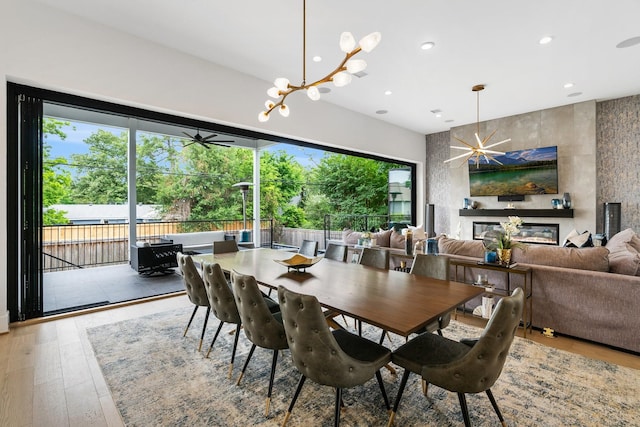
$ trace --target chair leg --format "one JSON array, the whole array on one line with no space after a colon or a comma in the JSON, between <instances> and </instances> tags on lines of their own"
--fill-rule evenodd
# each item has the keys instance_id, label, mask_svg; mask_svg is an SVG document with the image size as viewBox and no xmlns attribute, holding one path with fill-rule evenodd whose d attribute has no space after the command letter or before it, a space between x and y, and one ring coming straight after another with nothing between
<instances>
[{"instance_id":1,"label":"chair leg","mask_svg":"<svg viewBox=\"0 0 640 427\"><path fill-rule=\"evenodd\" d=\"M335 427L339 427L340 421L340 416L342 397L342 389L340 388L336 388L336 397L335 401L334 418L334 425Z\"/></svg>"},{"instance_id":2,"label":"chair leg","mask_svg":"<svg viewBox=\"0 0 640 427\"><path fill-rule=\"evenodd\" d=\"M465 423L465 427L471 427L470 419L465 395L464 393L457 393L459 399L463 417Z\"/></svg>"},{"instance_id":3,"label":"chair leg","mask_svg":"<svg viewBox=\"0 0 640 427\"><path fill-rule=\"evenodd\" d=\"M285 426L290 416L296 401L298 397L305 382L306 378L304 375L301 375L299 382L291 402L283 420L282 427L286 427Z\"/></svg>"},{"instance_id":4,"label":"chair leg","mask_svg":"<svg viewBox=\"0 0 640 427\"><path fill-rule=\"evenodd\" d=\"M385 404L385 406L388 412L390 409L390 407L388 399L380 371L379 369L377 372L376 370L376 378L380 387L381 391Z\"/></svg>"},{"instance_id":5,"label":"chair leg","mask_svg":"<svg viewBox=\"0 0 640 427\"><path fill-rule=\"evenodd\" d=\"M199 307L200 306L195 306L189 321L183 335L183 337L185 337L190 326L192 322Z\"/></svg>"},{"instance_id":6,"label":"chair leg","mask_svg":"<svg viewBox=\"0 0 640 427\"><path fill-rule=\"evenodd\" d=\"M487 395L503 427L506 427L507 425L503 417L495 399L490 389L486 390Z\"/></svg>"},{"instance_id":7,"label":"chair leg","mask_svg":"<svg viewBox=\"0 0 640 427\"><path fill-rule=\"evenodd\" d=\"M274 380L277 363L278 355L278 351L276 348L273 352L272 364L271 369L268 391L266 402L265 417L269 416L270 401L272 393L273 382Z\"/></svg>"},{"instance_id":8,"label":"chair leg","mask_svg":"<svg viewBox=\"0 0 640 427\"><path fill-rule=\"evenodd\" d=\"M394 405L394 406L391 412L387 427L391 427L394 422L395 415L399 406L399 403L401 398L408 379L411 372L407 369L405 369L399 387Z\"/></svg>"},{"instance_id":9,"label":"chair leg","mask_svg":"<svg viewBox=\"0 0 640 427\"><path fill-rule=\"evenodd\" d=\"M441 336L443 336L442 330L441 329L437 329L437 333Z\"/></svg>"},{"instance_id":10,"label":"chair leg","mask_svg":"<svg viewBox=\"0 0 640 427\"><path fill-rule=\"evenodd\" d=\"M199 343L198 351L200 352L201 350L204 337L206 330L207 323L208 321L211 308L209 307L207 307L206 313L205 317L202 331Z\"/></svg>"},{"instance_id":11,"label":"chair leg","mask_svg":"<svg viewBox=\"0 0 640 427\"><path fill-rule=\"evenodd\" d=\"M230 378L232 377L232 373L234 362L238 342L240 333L241 326L240 322L237 326L235 333L233 349L232 350L231 360L230 365L228 377Z\"/></svg>"},{"instance_id":12,"label":"chair leg","mask_svg":"<svg viewBox=\"0 0 640 427\"><path fill-rule=\"evenodd\" d=\"M244 364L240 375L237 381L236 385L239 385L249 363L254 352L256 348L256 344L253 344L248 355L246 360Z\"/></svg>"},{"instance_id":13,"label":"chair leg","mask_svg":"<svg viewBox=\"0 0 640 427\"><path fill-rule=\"evenodd\" d=\"M217 329L213 339L207 352L205 357L208 358L212 349L213 346L223 326L225 322L221 320Z\"/></svg>"}]
</instances>

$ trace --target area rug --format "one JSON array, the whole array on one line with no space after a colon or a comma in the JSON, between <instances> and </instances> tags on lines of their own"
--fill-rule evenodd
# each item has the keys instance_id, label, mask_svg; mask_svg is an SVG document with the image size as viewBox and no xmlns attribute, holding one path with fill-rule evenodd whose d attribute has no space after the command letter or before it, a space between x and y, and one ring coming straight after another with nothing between
<instances>
[{"instance_id":1,"label":"area rug","mask_svg":"<svg viewBox=\"0 0 640 427\"><path fill-rule=\"evenodd\" d=\"M269 417L264 414L272 351L257 349L240 386L235 383L250 346L242 331L232 378L228 378L229 365L234 327L230 325L224 328L209 358L203 357L219 322L211 315L202 353L196 351L205 310L198 313L186 337L182 335L192 309L179 309L88 329L88 335L105 378L124 421L127 426L277 426L281 424L299 378L288 351L281 352L277 368ZM528 340L516 338L501 376L492 389L509 426L640 426L640 371L549 348ZM406 387L396 419L396 426L459 426L463 423L457 395L430 385L428 398L422 394L419 376L412 375ZM341 422L342 426L385 426L388 418L375 378L363 386L345 390ZM289 421L288 426L324 426L333 424L334 390L307 381ZM472 426L497 426L499 422L484 393L467 397ZM454 339L479 336L480 329L453 321L444 333ZM395 399L402 370L395 375L383 368L383 378L390 400ZM379 329L364 326L364 334L377 341ZM404 343L404 338L392 335L391 348Z\"/></svg>"}]
</instances>

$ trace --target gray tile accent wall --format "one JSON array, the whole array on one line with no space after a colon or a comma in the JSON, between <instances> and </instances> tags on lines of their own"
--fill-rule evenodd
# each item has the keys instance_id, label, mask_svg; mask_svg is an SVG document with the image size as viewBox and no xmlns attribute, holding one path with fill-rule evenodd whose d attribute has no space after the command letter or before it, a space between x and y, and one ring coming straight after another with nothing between
<instances>
[{"instance_id":1,"label":"gray tile accent wall","mask_svg":"<svg viewBox=\"0 0 640 427\"><path fill-rule=\"evenodd\" d=\"M621 202L621 230L631 228L640 233L640 95L596 103L596 111L597 133L597 154L596 159L597 181L596 195L597 211L597 232L603 232L603 203L608 202Z\"/></svg>"},{"instance_id":2,"label":"gray tile accent wall","mask_svg":"<svg viewBox=\"0 0 640 427\"><path fill-rule=\"evenodd\" d=\"M426 135L426 152L425 173L426 177L425 194L426 203L434 205L434 230L437 235L444 233L449 233L450 225L449 206L453 203L450 198L451 182L449 178L449 166L443 163L449 157L450 132L447 131L434 134Z\"/></svg>"}]
</instances>

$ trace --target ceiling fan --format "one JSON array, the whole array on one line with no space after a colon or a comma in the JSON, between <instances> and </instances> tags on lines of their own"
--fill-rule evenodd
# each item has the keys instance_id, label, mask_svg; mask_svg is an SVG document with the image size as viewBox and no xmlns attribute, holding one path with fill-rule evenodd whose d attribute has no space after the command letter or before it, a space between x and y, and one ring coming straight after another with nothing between
<instances>
[{"instance_id":1,"label":"ceiling fan","mask_svg":"<svg viewBox=\"0 0 640 427\"><path fill-rule=\"evenodd\" d=\"M195 143L199 144L204 147L208 149L210 148L209 145L217 145L227 147L231 146L224 143L231 143L235 141L231 140L218 140L214 141L213 139L219 135L215 134L211 134L205 137L201 136L198 128L195 135L192 135L186 132L181 132L185 135L191 140L182 147L186 147Z\"/></svg>"}]
</instances>

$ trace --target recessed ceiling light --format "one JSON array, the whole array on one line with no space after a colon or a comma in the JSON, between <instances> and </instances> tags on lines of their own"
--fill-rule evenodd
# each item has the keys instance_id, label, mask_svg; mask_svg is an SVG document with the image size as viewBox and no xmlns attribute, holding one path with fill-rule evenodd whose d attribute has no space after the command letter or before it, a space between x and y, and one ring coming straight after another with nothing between
<instances>
[{"instance_id":1,"label":"recessed ceiling light","mask_svg":"<svg viewBox=\"0 0 640 427\"><path fill-rule=\"evenodd\" d=\"M553 39L553 37L551 36L544 36L539 40L539 44L544 45L550 43Z\"/></svg>"},{"instance_id":2,"label":"recessed ceiling light","mask_svg":"<svg viewBox=\"0 0 640 427\"><path fill-rule=\"evenodd\" d=\"M571 97L576 97L582 95L582 92L576 92L572 93L566 96Z\"/></svg>"},{"instance_id":3,"label":"recessed ceiling light","mask_svg":"<svg viewBox=\"0 0 640 427\"><path fill-rule=\"evenodd\" d=\"M375 113L380 115L385 114L389 113L388 112L388 110L377 110Z\"/></svg>"},{"instance_id":4,"label":"recessed ceiling light","mask_svg":"<svg viewBox=\"0 0 640 427\"><path fill-rule=\"evenodd\" d=\"M425 42L420 45L421 49L423 50L427 50L432 49L435 45L435 43L430 41L431 42Z\"/></svg>"},{"instance_id":5,"label":"recessed ceiling light","mask_svg":"<svg viewBox=\"0 0 640 427\"><path fill-rule=\"evenodd\" d=\"M434 116L438 118L442 117L442 114L441 113L438 113Z\"/></svg>"},{"instance_id":6,"label":"recessed ceiling light","mask_svg":"<svg viewBox=\"0 0 640 427\"><path fill-rule=\"evenodd\" d=\"M564 84L563 87L566 88L570 88L574 86L575 85L571 82L568 82Z\"/></svg>"},{"instance_id":7,"label":"recessed ceiling light","mask_svg":"<svg viewBox=\"0 0 640 427\"><path fill-rule=\"evenodd\" d=\"M383 93L386 95L391 95L392 93L392 91L391 90L387 90Z\"/></svg>"},{"instance_id":8,"label":"recessed ceiling light","mask_svg":"<svg viewBox=\"0 0 640 427\"><path fill-rule=\"evenodd\" d=\"M322 57L321 56L317 56L317 55L315 56L311 59L315 62L320 62L322 61Z\"/></svg>"},{"instance_id":9,"label":"recessed ceiling light","mask_svg":"<svg viewBox=\"0 0 640 427\"><path fill-rule=\"evenodd\" d=\"M621 42L616 45L617 48L626 48L634 46L640 44L640 36L636 36L625 40Z\"/></svg>"},{"instance_id":10,"label":"recessed ceiling light","mask_svg":"<svg viewBox=\"0 0 640 427\"><path fill-rule=\"evenodd\" d=\"M448 119L444 121L447 123L450 123L455 121L452 119Z\"/></svg>"}]
</instances>

